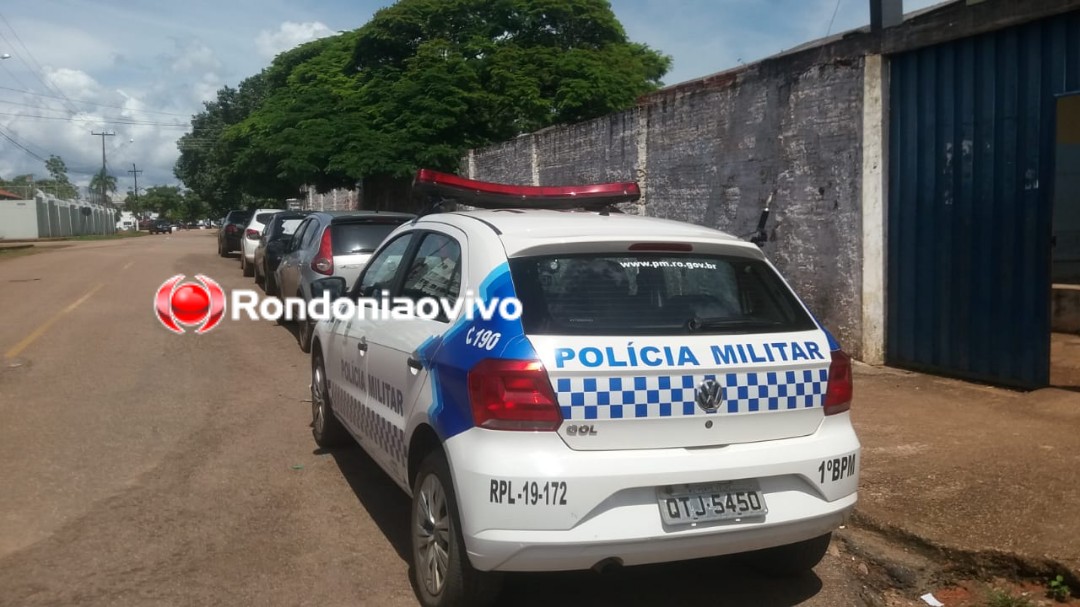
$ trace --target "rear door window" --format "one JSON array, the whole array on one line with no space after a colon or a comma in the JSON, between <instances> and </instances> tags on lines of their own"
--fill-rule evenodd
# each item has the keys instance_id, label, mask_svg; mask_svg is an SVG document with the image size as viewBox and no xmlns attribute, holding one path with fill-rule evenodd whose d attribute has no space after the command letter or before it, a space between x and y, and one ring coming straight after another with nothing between
<instances>
[{"instance_id":1,"label":"rear door window","mask_svg":"<svg viewBox=\"0 0 1080 607\"><path fill-rule=\"evenodd\" d=\"M275 223L275 228L272 236L275 238L294 234L303 221L303 217L298 217L296 218L288 218Z\"/></svg>"},{"instance_id":2,"label":"rear door window","mask_svg":"<svg viewBox=\"0 0 1080 607\"><path fill-rule=\"evenodd\" d=\"M332 224L331 242L334 255L344 255L368 253L374 252L386 237L403 222L360 222L338 223Z\"/></svg>"},{"instance_id":3,"label":"rear door window","mask_svg":"<svg viewBox=\"0 0 1080 607\"><path fill-rule=\"evenodd\" d=\"M523 307L522 322L527 333L544 334L656 335L661 334L722 334L788 332L815 329L816 325L777 274L763 261L731 256L713 256L588 254L518 258L510 261L512 278Z\"/></svg>"}]
</instances>

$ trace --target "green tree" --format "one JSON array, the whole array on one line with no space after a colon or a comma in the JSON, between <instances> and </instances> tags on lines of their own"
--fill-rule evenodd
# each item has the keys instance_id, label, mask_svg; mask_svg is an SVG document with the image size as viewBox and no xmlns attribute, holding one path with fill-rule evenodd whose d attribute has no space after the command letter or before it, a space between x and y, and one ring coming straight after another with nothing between
<instances>
[{"instance_id":1,"label":"green tree","mask_svg":"<svg viewBox=\"0 0 1080 607\"><path fill-rule=\"evenodd\" d=\"M118 186L116 177L108 174L103 171L94 175L90 182L89 188L93 196L100 196L102 192L103 187L106 194L116 192Z\"/></svg>"},{"instance_id":2,"label":"green tree","mask_svg":"<svg viewBox=\"0 0 1080 607\"><path fill-rule=\"evenodd\" d=\"M553 125L581 121L629 108L639 96L658 88L671 63L670 58L642 44L631 42L606 0L399 0L358 30L308 43L276 57L270 66L235 89L226 88L193 119L193 131L179 140L181 154L175 170L177 177L218 212L237 207L244 196L274 200L295 196L302 185L311 185L320 190L350 186L365 178L405 178L422 166L454 171L466 150Z\"/></svg>"},{"instance_id":3,"label":"green tree","mask_svg":"<svg viewBox=\"0 0 1080 607\"><path fill-rule=\"evenodd\" d=\"M170 219L178 220L183 219L184 205L184 196L177 186L152 186L140 195L140 204L145 211L153 212Z\"/></svg>"},{"instance_id":4,"label":"green tree","mask_svg":"<svg viewBox=\"0 0 1080 607\"><path fill-rule=\"evenodd\" d=\"M77 195L77 190L68 177L66 165L60 156L50 155L48 160L45 162L45 166L52 179L53 184L56 189L56 196L62 199L74 199Z\"/></svg>"},{"instance_id":5,"label":"green tree","mask_svg":"<svg viewBox=\"0 0 1080 607\"><path fill-rule=\"evenodd\" d=\"M242 121L262 102L266 86L263 73L244 79L238 88L225 87L219 90L214 101L204 103L204 110L193 116L191 132L182 136L177 143L180 154L173 173L190 189L195 192L212 208L215 215L223 215L230 209L246 207L242 201L247 193L242 186L245 182L245 175L239 171L233 156L235 151L227 146L221 137L225 129Z\"/></svg>"},{"instance_id":6,"label":"green tree","mask_svg":"<svg viewBox=\"0 0 1080 607\"><path fill-rule=\"evenodd\" d=\"M186 222L196 221L208 218L210 214L210 207L198 194L189 190L182 193L182 199L179 206L176 210L179 219Z\"/></svg>"}]
</instances>

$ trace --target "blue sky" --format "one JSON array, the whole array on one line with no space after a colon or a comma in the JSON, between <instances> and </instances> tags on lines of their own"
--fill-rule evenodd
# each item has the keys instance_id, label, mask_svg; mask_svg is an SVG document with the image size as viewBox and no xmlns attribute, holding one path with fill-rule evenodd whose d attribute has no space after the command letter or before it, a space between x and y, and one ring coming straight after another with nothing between
<instances>
[{"instance_id":1,"label":"blue sky","mask_svg":"<svg viewBox=\"0 0 1080 607\"><path fill-rule=\"evenodd\" d=\"M12 56L0 61L0 132L24 146L29 153L0 135L0 177L26 173L47 177L41 158L56 154L64 158L76 183L85 184L101 164L101 138L91 136L91 130L117 132L106 140L110 172L119 177L120 191L129 189L132 162L143 172L139 185L178 184L171 170L177 156L175 144L192 114L223 85L234 85L265 67L276 53L312 39L359 27L385 2L362 0L192 0L172 4L157 0L5 0L0 6L0 53ZM850 29L869 23L868 0L612 0L613 9L631 37L674 57L674 66L664 82L672 85L759 59L827 35ZM940 0L904 0L905 13L936 4Z\"/></svg>"}]
</instances>

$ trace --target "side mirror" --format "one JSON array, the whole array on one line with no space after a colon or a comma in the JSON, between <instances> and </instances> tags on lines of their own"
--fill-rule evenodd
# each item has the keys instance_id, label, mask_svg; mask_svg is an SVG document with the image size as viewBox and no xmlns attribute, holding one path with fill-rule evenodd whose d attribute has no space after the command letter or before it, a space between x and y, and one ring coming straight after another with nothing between
<instances>
[{"instance_id":1,"label":"side mirror","mask_svg":"<svg viewBox=\"0 0 1080 607\"><path fill-rule=\"evenodd\" d=\"M312 299L322 299L324 294L328 294L330 300L334 301L345 296L346 292L346 280L342 277L334 277L322 278L311 283L311 289Z\"/></svg>"}]
</instances>

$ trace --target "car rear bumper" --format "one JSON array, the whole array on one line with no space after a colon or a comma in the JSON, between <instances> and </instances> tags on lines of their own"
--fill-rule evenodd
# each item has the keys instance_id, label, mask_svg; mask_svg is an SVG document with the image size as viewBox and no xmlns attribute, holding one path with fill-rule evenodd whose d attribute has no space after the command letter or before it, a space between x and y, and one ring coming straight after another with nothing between
<instances>
[{"instance_id":1,"label":"car rear bumper","mask_svg":"<svg viewBox=\"0 0 1080 607\"><path fill-rule=\"evenodd\" d=\"M624 565L656 563L751 551L806 540L829 532L841 525L856 504L860 446L846 413L825 418L815 434L798 438L697 449L663 449L604 451L571 451L554 432L520 433L471 429L445 442L457 492L463 534L472 565L481 570L520 571L584 570L610 558ZM755 479L769 512L762 517L668 526L661 515L657 489L666 485ZM549 485L559 483L559 500L546 496L531 500L525 487ZM834 479L830 463L844 459L854 465Z\"/></svg>"}]
</instances>

